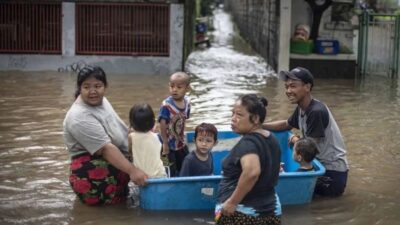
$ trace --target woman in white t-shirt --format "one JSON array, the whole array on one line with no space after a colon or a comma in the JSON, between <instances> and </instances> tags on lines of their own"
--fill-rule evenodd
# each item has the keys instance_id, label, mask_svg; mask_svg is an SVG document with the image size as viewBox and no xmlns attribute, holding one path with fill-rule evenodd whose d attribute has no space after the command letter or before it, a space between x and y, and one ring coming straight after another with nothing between
<instances>
[{"instance_id":1,"label":"woman in white t-shirt","mask_svg":"<svg viewBox=\"0 0 400 225\"><path fill-rule=\"evenodd\" d=\"M75 100L65 117L64 124L64 140L71 157L70 172L69 182L73 190L82 202L89 205L114 204L118 203L125 199L128 190L127 185L130 180L139 185L144 185L148 176L144 172L137 168L128 160L129 156L128 145L126 138L128 135L128 128L114 110L110 103L104 96L106 91L107 83L106 75L100 67L95 67L87 66L78 73L77 82L77 90L75 94Z\"/></svg>"}]
</instances>

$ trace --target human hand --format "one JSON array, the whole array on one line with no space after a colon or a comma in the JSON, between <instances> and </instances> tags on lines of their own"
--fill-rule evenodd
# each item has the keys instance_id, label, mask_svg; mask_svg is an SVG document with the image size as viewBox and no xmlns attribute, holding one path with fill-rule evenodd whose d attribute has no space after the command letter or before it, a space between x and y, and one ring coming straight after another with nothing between
<instances>
[{"instance_id":1,"label":"human hand","mask_svg":"<svg viewBox=\"0 0 400 225\"><path fill-rule=\"evenodd\" d=\"M229 199L223 203L221 211L222 215L229 216L233 215L236 210L237 204L233 204L233 203L229 201Z\"/></svg>"},{"instance_id":2,"label":"human hand","mask_svg":"<svg viewBox=\"0 0 400 225\"><path fill-rule=\"evenodd\" d=\"M137 168L135 168L129 173L130 179L131 181L140 186L142 186L146 185L148 177L148 175L146 174L141 170Z\"/></svg>"},{"instance_id":3,"label":"human hand","mask_svg":"<svg viewBox=\"0 0 400 225\"><path fill-rule=\"evenodd\" d=\"M278 172L284 172L284 164L282 161L280 164L280 171Z\"/></svg>"},{"instance_id":4,"label":"human hand","mask_svg":"<svg viewBox=\"0 0 400 225\"><path fill-rule=\"evenodd\" d=\"M133 132L134 132L134 131L133 127L129 126L128 133L129 134Z\"/></svg>"},{"instance_id":5,"label":"human hand","mask_svg":"<svg viewBox=\"0 0 400 225\"><path fill-rule=\"evenodd\" d=\"M289 143L289 145L294 145L294 143L298 141L300 138L298 135L294 135L290 136L288 141Z\"/></svg>"},{"instance_id":6,"label":"human hand","mask_svg":"<svg viewBox=\"0 0 400 225\"><path fill-rule=\"evenodd\" d=\"M168 155L169 153L169 148L168 143L163 143L162 150L162 155Z\"/></svg>"}]
</instances>

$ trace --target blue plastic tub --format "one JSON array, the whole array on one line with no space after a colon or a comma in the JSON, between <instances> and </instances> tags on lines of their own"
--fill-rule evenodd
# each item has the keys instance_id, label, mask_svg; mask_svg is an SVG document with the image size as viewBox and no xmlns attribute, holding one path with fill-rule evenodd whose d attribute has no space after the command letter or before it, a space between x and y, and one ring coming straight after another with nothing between
<instances>
[{"instance_id":1,"label":"blue plastic tub","mask_svg":"<svg viewBox=\"0 0 400 225\"><path fill-rule=\"evenodd\" d=\"M149 179L146 187L140 188L140 207L144 209L155 210L207 210L214 209L217 196L218 186L221 179L221 175L214 175L212 176L181 177L154 179ZM309 203L312 199L314 189L317 177L325 174L325 169L318 160L314 160L313 163L316 170L311 172L295 172L299 166L292 158L292 151L288 143L289 132L274 132L274 135L278 138L282 152L281 160L284 164L285 172L280 174L278 184L276 189L282 205L301 204ZM221 160L229 153L229 149L221 143L226 139L228 145L232 145L241 137L230 131L220 131L218 136L221 145L217 145L213 150L214 162L214 174L220 174L221 170ZM188 143L193 142L193 133L188 133L187 136Z\"/></svg>"}]
</instances>

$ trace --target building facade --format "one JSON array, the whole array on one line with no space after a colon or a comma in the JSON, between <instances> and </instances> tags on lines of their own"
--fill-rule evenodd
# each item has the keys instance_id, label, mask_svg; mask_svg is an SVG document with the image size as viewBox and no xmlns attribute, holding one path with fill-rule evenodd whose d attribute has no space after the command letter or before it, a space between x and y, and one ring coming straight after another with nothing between
<instances>
[{"instance_id":1,"label":"building facade","mask_svg":"<svg viewBox=\"0 0 400 225\"><path fill-rule=\"evenodd\" d=\"M184 1L168 1L164 0L144 1L112 1L54 1L45 2L23 1L1 1L0 6L0 46L0 70L40 71L45 70L64 71L77 70L86 64L102 66L108 72L126 74L148 74L163 75L182 70L183 66L184 30Z\"/></svg>"}]
</instances>

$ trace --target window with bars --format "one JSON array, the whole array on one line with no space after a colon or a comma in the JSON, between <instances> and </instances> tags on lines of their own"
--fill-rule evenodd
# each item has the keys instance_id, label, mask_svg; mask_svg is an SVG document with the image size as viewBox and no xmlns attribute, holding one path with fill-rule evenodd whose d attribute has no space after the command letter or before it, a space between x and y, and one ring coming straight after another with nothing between
<instances>
[{"instance_id":1,"label":"window with bars","mask_svg":"<svg viewBox=\"0 0 400 225\"><path fill-rule=\"evenodd\" d=\"M57 54L61 54L61 29L62 25L61 10L61 3L56 3L8 2L0 3L0 53L36 53Z\"/></svg>"},{"instance_id":2,"label":"window with bars","mask_svg":"<svg viewBox=\"0 0 400 225\"><path fill-rule=\"evenodd\" d=\"M93 54L100 55L132 55L155 56L169 56L169 27L170 15L169 4L162 4L154 3L150 4L140 3L76 3L76 54L83 55L89 55Z\"/></svg>"}]
</instances>

